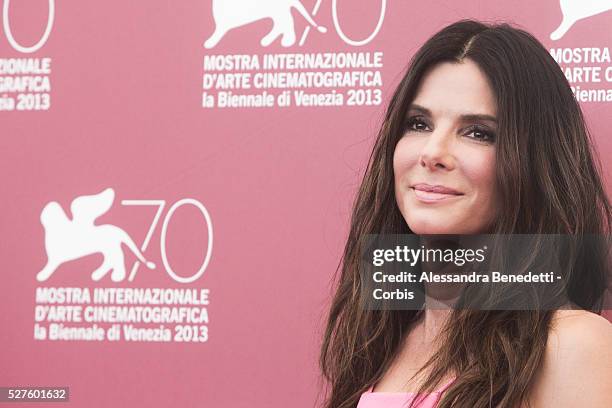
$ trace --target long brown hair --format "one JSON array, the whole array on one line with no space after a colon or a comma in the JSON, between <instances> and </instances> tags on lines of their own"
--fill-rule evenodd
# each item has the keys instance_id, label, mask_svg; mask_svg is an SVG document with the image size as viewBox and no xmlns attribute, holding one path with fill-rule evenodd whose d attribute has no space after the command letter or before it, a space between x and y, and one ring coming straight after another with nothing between
<instances>
[{"instance_id":1,"label":"long brown hair","mask_svg":"<svg viewBox=\"0 0 612 408\"><path fill-rule=\"evenodd\" d=\"M395 147L402 134L405 114L426 71L439 62L460 62L466 57L477 63L487 78L496 96L498 116L498 136L496 142L496 183L501 205L494 229L495 234L592 234L609 233L611 224L610 205L600 177L601 165L593 150L593 144L580 109L560 68L543 46L529 33L506 24L489 25L470 20L463 20L444 28L427 41L413 57L407 70L390 101L353 206L350 230L342 258L340 275L336 270L337 287L329 313L320 356L320 367L329 387L325 408L342 408L355 407L362 392L381 378L398 352L403 339L423 311L365 310L360 306L359 241L368 234L412 234L395 202L392 160ZM441 347L421 370L429 369L418 394L431 392L449 372L457 378L443 395L438 407L513 407L525 401L531 383L541 363L553 314L552 310L491 310L483 311L454 309L443 331ZM587 297L580 307L599 312L601 304L596 296ZM586 279L589 271L580 271L580 279Z\"/></svg>"}]
</instances>

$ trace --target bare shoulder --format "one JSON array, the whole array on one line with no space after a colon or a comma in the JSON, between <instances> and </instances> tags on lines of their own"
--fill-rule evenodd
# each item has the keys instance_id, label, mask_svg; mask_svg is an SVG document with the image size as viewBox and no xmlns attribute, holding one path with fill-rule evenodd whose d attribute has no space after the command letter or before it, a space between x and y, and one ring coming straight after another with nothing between
<instances>
[{"instance_id":1,"label":"bare shoulder","mask_svg":"<svg viewBox=\"0 0 612 408\"><path fill-rule=\"evenodd\" d=\"M608 320L601 316L591 312L580 310L560 310L555 312L551 324L546 350L549 357L553 359L552 361L560 364L572 357L577 358L595 357L600 358L610 355L612 344L612 326Z\"/></svg>"},{"instance_id":2,"label":"bare shoulder","mask_svg":"<svg viewBox=\"0 0 612 408\"><path fill-rule=\"evenodd\" d=\"M612 342L612 325L604 318L591 312L575 310L561 310L555 312L552 320L542 365L534 383L530 397L530 401L534 407L544 407L548 406L563 407L585 406L594 407L612 407Z\"/></svg>"}]
</instances>

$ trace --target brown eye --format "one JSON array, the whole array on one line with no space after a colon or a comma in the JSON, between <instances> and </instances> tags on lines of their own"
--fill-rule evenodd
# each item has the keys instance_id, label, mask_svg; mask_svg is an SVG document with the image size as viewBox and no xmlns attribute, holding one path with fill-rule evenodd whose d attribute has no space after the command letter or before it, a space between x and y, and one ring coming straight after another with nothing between
<instances>
[{"instance_id":1,"label":"brown eye","mask_svg":"<svg viewBox=\"0 0 612 408\"><path fill-rule=\"evenodd\" d=\"M428 127L427 123L422 119L418 117L410 117L405 123L404 127L404 131L425 131L429 130Z\"/></svg>"},{"instance_id":2,"label":"brown eye","mask_svg":"<svg viewBox=\"0 0 612 408\"><path fill-rule=\"evenodd\" d=\"M491 143L495 141L495 134L491 131L486 129L479 126L473 126L468 129L466 134L469 137L482 142Z\"/></svg>"}]
</instances>

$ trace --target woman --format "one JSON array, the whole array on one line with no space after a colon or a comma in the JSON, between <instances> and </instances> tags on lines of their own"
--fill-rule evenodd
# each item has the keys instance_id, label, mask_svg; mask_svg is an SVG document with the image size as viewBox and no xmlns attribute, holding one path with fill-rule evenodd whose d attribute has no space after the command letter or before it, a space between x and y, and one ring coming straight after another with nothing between
<instances>
[{"instance_id":1,"label":"woman","mask_svg":"<svg viewBox=\"0 0 612 408\"><path fill-rule=\"evenodd\" d=\"M507 25L487 25L474 21L460 21L439 31L417 52L390 102L353 209L349 236L346 244L338 287L332 303L320 357L322 371L330 386L325 408L394 406L449 407L612 407L612 331L608 322L596 314L603 305L597 292L581 297L580 310L473 310L466 309L366 310L360 306L359 240L368 234L609 234L611 223L610 208L583 118L565 76L543 46L530 34ZM585 270L568 278L569 288L578 288L580 282L602 282L602 277ZM605 265L604 254L598 251L595 256Z\"/></svg>"}]
</instances>

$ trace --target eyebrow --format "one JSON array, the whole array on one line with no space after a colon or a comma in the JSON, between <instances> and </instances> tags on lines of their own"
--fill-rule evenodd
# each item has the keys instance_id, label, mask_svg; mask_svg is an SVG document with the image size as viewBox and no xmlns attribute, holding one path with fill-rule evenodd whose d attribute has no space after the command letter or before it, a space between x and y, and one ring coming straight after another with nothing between
<instances>
[{"instance_id":1,"label":"eyebrow","mask_svg":"<svg viewBox=\"0 0 612 408\"><path fill-rule=\"evenodd\" d=\"M461 120L466 121L480 121L478 120L490 121L496 124L498 123L497 118L494 116L486 114L463 114L459 116ZM410 104L408 111L412 111L411 110L419 112L429 116L433 116L430 109L429 109L417 104Z\"/></svg>"}]
</instances>

